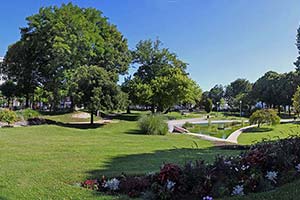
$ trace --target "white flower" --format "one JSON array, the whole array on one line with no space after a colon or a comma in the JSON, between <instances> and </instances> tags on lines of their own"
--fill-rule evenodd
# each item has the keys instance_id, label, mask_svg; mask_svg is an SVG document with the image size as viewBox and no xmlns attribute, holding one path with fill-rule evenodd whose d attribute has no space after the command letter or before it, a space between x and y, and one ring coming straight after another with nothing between
<instances>
[{"instance_id":1,"label":"white flower","mask_svg":"<svg viewBox=\"0 0 300 200\"><path fill-rule=\"evenodd\" d=\"M278 172L274 171L268 171L265 177L269 180L274 182L275 184L276 182Z\"/></svg>"},{"instance_id":2,"label":"white flower","mask_svg":"<svg viewBox=\"0 0 300 200\"><path fill-rule=\"evenodd\" d=\"M202 198L204 199L202 200L213 200L213 197L208 196L206 196Z\"/></svg>"},{"instance_id":3,"label":"white flower","mask_svg":"<svg viewBox=\"0 0 300 200\"><path fill-rule=\"evenodd\" d=\"M239 170L237 167L233 168L236 169L234 170L238 172Z\"/></svg>"},{"instance_id":4,"label":"white flower","mask_svg":"<svg viewBox=\"0 0 300 200\"><path fill-rule=\"evenodd\" d=\"M249 165L245 166L246 165L242 165L241 169L244 171L249 168Z\"/></svg>"},{"instance_id":5,"label":"white flower","mask_svg":"<svg viewBox=\"0 0 300 200\"><path fill-rule=\"evenodd\" d=\"M109 188L109 189L114 191L119 189L119 187L120 181L118 179L114 178L112 179L107 181L104 186L105 188Z\"/></svg>"},{"instance_id":6,"label":"white flower","mask_svg":"<svg viewBox=\"0 0 300 200\"><path fill-rule=\"evenodd\" d=\"M171 181L167 180L167 182L166 186L168 190L173 191L174 187L176 183Z\"/></svg>"},{"instance_id":7,"label":"white flower","mask_svg":"<svg viewBox=\"0 0 300 200\"><path fill-rule=\"evenodd\" d=\"M232 193L232 195L237 195L241 196L244 195L244 189L243 185L238 185L234 187Z\"/></svg>"},{"instance_id":8,"label":"white flower","mask_svg":"<svg viewBox=\"0 0 300 200\"><path fill-rule=\"evenodd\" d=\"M297 172L300 172L300 162L299 164L294 167L296 168Z\"/></svg>"},{"instance_id":9,"label":"white flower","mask_svg":"<svg viewBox=\"0 0 300 200\"><path fill-rule=\"evenodd\" d=\"M224 164L229 166L233 163L231 161L224 161Z\"/></svg>"},{"instance_id":10,"label":"white flower","mask_svg":"<svg viewBox=\"0 0 300 200\"><path fill-rule=\"evenodd\" d=\"M145 175L150 176L154 176L155 174L155 172L149 172Z\"/></svg>"}]
</instances>

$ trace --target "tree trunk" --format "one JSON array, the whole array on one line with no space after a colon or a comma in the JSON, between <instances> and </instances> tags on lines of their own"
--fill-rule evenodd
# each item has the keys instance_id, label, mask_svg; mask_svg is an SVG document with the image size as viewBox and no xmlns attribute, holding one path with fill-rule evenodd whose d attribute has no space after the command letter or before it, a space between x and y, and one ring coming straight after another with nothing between
<instances>
[{"instance_id":1,"label":"tree trunk","mask_svg":"<svg viewBox=\"0 0 300 200\"><path fill-rule=\"evenodd\" d=\"M29 98L30 98L28 93L25 98L25 108L29 108Z\"/></svg>"},{"instance_id":2,"label":"tree trunk","mask_svg":"<svg viewBox=\"0 0 300 200\"><path fill-rule=\"evenodd\" d=\"M155 105L151 105L151 111L153 115L155 112Z\"/></svg>"},{"instance_id":3,"label":"tree trunk","mask_svg":"<svg viewBox=\"0 0 300 200\"><path fill-rule=\"evenodd\" d=\"M165 114L169 113L171 108L170 107L163 113Z\"/></svg>"},{"instance_id":4,"label":"tree trunk","mask_svg":"<svg viewBox=\"0 0 300 200\"><path fill-rule=\"evenodd\" d=\"M290 109L291 105L288 105L288 112L290 117L291 115L291 107Z\"/></svg>"},{"instance_id":5,"label":"tree trunk","mask_svg":"<svg viewBox=\"0 0 300 200\"><path fill-rule=\"evenodd\" d=\"M93 111L93 109L90 114L91 115L90 120L90 124L93 125L94 124L94 120Z\"/></svg>"},{"instance_id":6,"label":"tree trunk","mask_svg":"<svg viewBox=\"0 0 300 200\"><path fill-rule=\"evenodd\" d=\"M130 114L131 113L130 108L130 106L127 106L127 114Z\"/></svg>"}]
</instances>

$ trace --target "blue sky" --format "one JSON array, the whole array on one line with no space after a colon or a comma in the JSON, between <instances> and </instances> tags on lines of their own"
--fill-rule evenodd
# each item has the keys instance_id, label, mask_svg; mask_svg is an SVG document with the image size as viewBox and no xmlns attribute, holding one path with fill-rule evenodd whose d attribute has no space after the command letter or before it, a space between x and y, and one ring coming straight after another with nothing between
<instances>
[{"instance_id":1,"label":"blue sky","mask_svg":"<svg viewBox=\"0 0 300 200\"><path fill-rule=\"evenodd\" d=\"M83 7L94 7L100 10L115 24L128 40L130 48L134 48L138 41L144 39L154 39L158 37L163 41L164 45L174 52L183 60L189 64L188 70L192 78L197 81L202 89L206 90L218 83L225 85L237 78L246 78L253 82L269 69L279 72L286 72L294 69L293 63L298 55L295 45L296 30L300 23L300 0L84 0L71 2ZM39 7L51 5L59 5L70 2L61 0L30 0L22 1L11 0L1 2L0 22L1 26L0 33L0 56L4 55L8 45L19 39L19 28L26 25L25 17L38 12ZM135 70L131 69L131 73Z\"/></svg>"}]
</instances>

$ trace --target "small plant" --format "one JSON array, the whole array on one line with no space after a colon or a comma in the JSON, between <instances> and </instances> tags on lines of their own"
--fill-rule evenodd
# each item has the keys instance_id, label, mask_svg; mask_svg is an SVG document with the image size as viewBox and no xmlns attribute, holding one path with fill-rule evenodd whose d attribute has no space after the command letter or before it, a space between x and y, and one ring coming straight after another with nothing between
<instances>
[{"instance_id":1,"label":"small plant","mask_svg":"<svg viewBox=\"0 0 300 200\"><path fill-rule=\"evenodd\" d=\"M15 112L7 109L3 109L5 110L1 110L0 113L0 121L3 122L9 123L7 124L9 125L17 121L17 116Z\"/></svg>"},{"instance_id":2,"label":"small plant","mask_svg":"<svg viewBox=\"0 0 300 200\"><path fill-rule=\"evenodd\" d=\"M40 113L39 115L39 112L31 109L23 109L25 110L21 110L19 113L23 118L25 120L32 119L30 118L35 118L39 117Z\"/></svg>"},{"instance_id":3,"label":"small plant","mask_svg":"<svg viewBox=\"0 0 300 200\"><path fill-rule=\"evenodd\" d=\"M163 116L161 115L149 115L141 117L138 123L141 130L143 134L154 135L166 135L168 131L168 127L166 122L165 121Z\"/></svg>"},{"instance_id":4,"label":"small plant","mask_svg":"<svg viewBox=\"0 0 300 200\"><path fill-rule=\"evenodd\" d=\"M249 122L250 120L250 124L258 124L258 128L259 127L263 124L269 124L273 125L281 123L280 122L280 118L276 113L276 111L269 109L261 109L263 110L258 110L253 113L250 117Z\"/></svg>"}]
</instances>

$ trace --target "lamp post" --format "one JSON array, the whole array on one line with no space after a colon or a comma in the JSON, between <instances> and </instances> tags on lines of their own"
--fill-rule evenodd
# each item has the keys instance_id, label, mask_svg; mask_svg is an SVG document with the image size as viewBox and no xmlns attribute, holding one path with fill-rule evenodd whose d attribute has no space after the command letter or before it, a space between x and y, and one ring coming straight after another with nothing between
<instances>
[{"instance_id":1,"label":"lamp post","mask_svg":"<svg viewBox=\"0 0 300 200\"><path fill-rule=\"evenodd\" d=\"M240 100L239 104L240 102L240 117L242 117L242 101Z\"/></svg>"}]
</instances>

